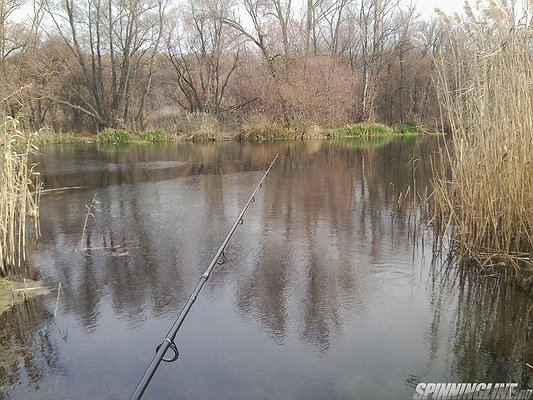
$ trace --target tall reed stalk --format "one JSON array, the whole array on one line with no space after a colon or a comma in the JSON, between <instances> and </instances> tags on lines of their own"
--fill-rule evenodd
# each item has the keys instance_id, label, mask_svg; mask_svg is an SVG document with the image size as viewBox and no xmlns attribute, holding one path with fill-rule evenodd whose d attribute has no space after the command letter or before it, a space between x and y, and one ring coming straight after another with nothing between
<instances>
[{"instance_id":1,"label":"tall reed stalk","mask_svg":"<svg viewBox=\"0 0 533 400\"><path fill-rule=\"evenodd\" d=\"M39 220L38 216L40 187L39 176L30 162L30 155L38 149L33 145L36 136L23 131L19 120L9 117L0 117L0 267L0 275L21 272L26 256L26 246L29 233L28 229L32 223L35 236L39 234Z\"/></svg>"},{"instance_id":2,"label":"tall reed stalk","mask_svg":"<svg viewBox=\"0 0 533 400\"><path fill-rule=\"evenodd\" d=\"M447 140L443 150L445 164L438 164L434 196L437 215L441 222L440 227L449 231L463 261L475 261L483 266L504 266L533 277L533 26L532 14L525 2L522 8L510 9L490 1L478 3L474 10L467 2L464 19L456 16L452 19L441 13L442 44L435 60L437 68L437 84L443 115L451 130L451 140Z\"/></svg>"}]
</instances>

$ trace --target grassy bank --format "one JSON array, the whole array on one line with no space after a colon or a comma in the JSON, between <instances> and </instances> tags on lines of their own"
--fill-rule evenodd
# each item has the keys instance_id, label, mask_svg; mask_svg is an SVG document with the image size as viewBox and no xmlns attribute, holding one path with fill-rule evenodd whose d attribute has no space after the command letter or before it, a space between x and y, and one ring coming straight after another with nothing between
<instances>
[{"instance_id":1,"label":"grassy bank","mask_svg":"<svg viewBox=\"0 0 533 400\"><path fill-rule=\"evenodd\" d=\"M91 142L95 140L94 135L87 134L83 134L57 133L51 130L45 129L37 134L34 140L36 145L57 144L61 144L82 143Z\"/></svg>"},{"instance_id":2,"label":"grassy bank","mask_svg":"<svg viewBox=\"0 0 533 400\"><path fill-rule=\"evenodd\" d=\"M105 143L158 142L189 141L202 143L229 140L257 142L275 140L289 140L335 138L361 138L405 136L414 136L428 134L423 129L415 125L404 125L394 128L379 124L367 124L361 123L334 130L327 130L316 125L312 125L302 129L287 128L281 124L264 119L253 119L245 122L237 128L223 127L219 124L208 124L196 127L192 130L175 134L168 133L164 130L155 130L147 131L136 134L123 130L107 129L95 135L56 134L52 132L38 134L37 142L41 144L78 143L92 142Z\"/></svg>"},{"instance_id":3,"label":"grassy bank","mask_svg":"<svg viewBox=\"0 0 533 400\"><path fill-rule=\"evenodd\" d=\"M415 124L404 124L394 128L378 123L359 123L340 129L332 130L328 133L328 137L333 138L367 138L376 137L399 136L415 136L425 134L427 133L422 128Z\"/></svg>"},{"instance_id":4,"label":"grassy bank","mask_svg":"<svg viewBox=\"0 0 533 400\"><path fill-rule=\"evenodd\" d=\"M125 130L107 129L95 135L89 134L57 133L50 130L44 130L38 133L35 138L35 143L39 145L46 144L57 144L88 143L94 142L103 143L117 143L140 142L148 142L152 143L159 142L168 142L180 140L179 136L170 134L163 130L154 130L141 132L138 134L133 134Z\"/></svg>"},{"instance_id":5,"label":"grassy bank","mask_svg":"<svg viewBox=\"0 0 533 400\"><path fill-rule=\"evenodd\" d=\"M32 227L35 234L39 232L38 220L39 210L39 194L40 186L38 173L34 170L34 166L29 163L29 156L37 150L34 143L36 135L25 132L19 120L4 116L0 122L0 275L5 275L9 273L19 273L24 263L26 255L26 245L29 234L28 228Z\"/></svg>"},{"instance_id":6,"label":"grassy bank","mask_svg":"<svg viewBox=\"0 0 533 400\"><path fill-rule=\"evenodd\" d=\"M445 39L441 53L437 58L439 98L452 131L451 137L442 151L446 163L437 166L434 197L436 216L441 233L450 234L458 258L464 263L471 263L487 268L497 268L516 276L524 288L529 289L533 283L533 133L533 82L531 75L533 64L531 26L516 23L511 11L493 4L483 13L479 10L470 10L467 22L455 22L442 16Z\"/></svg>"},{"instance_id":7,"label":"grassy bank","mask_svg":"<svg viewBox=\"0 0 533 400\"><path fill-rule=\"evenodd\" d=\"M96 141L99 143L116 143L139 142L168 142L177 140L176 136L170 134L163 130L144 131L136 135L124 130L106 129L96 135Z\"/></svg>"}]
</instances>

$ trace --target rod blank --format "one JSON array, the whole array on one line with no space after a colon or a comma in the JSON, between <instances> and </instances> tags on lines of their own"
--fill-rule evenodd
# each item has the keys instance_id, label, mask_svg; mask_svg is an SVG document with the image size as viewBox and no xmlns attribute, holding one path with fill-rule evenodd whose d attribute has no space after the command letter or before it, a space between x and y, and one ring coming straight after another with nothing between
<instances>
[{"instance_id":1,"label":"rod blank","mask_svg":"<svg viewBox=\"0 0 533 400\"><path fill-rule=\"evenodd\" d=\"M136 400L141 398L150 382L157 369L162 361L169 362L173 362L180 356L174 341L175 337L191 308L205 284L209 278L216 265L222 265L226 260L224 251L238 226L243 224L243 217L251 203L255 202L257 193L280 154L276 154L269 166L234 223L209 265L197 284L193 292L161 344L156 349L156 353L134 391L129 400ZM173 352L172 358L164 358L169 349Z\"/></svg>"}]
</instances>

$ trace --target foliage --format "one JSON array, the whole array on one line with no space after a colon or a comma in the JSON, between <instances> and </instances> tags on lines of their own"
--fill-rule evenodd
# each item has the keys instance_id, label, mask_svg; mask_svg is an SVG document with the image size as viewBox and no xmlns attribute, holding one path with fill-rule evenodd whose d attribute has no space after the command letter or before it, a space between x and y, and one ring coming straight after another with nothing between
<instances>
[{"instance_id":1,"label":"foliage","mask_svg":"<svg viewBox=\"0 0 533 400\"><path fill-rule=\"evenodd\" d=\"M123 143L128 142L134 140L130 133L124 130L107 129L97 134L96 138L97 142L102 143Z\"/></svg>"},{"instance_id":2,"label":"foliage","mask_svg":"<svg viewBox=\"0 0 533 400\"><path fill-rule=\"evenodd\" d=\"M144 141L153 142L167 142L175 140L169 133L164 130L155 130L153 131L146 131L142 132L139 136L140 140Z\"/></svg>"},{"instance_id":3,"label":"foliage","mask_svg":"<svg viewBox=\"0 0 533 400\"><path fill-rule=\"evenodd\" d=\"M423 134L423 131L421 127L416 124L412 123L410 124L403 124L399 126L399 127L395 129L395 133L402 135L418 135Z\"/></svg>"},{"instance_id":4,"label":"foliage","mask_svg":"<svg viewBox=\"0 0 533 400\"><path fill-rule=\"evenodd\" d=\"M332 131L329 133L329 137L361 137L380 136L384 136L391 135L394 133L393 129L385 125L377 123L372 124L364 123L360 123L344 128L337 130Z\"/></svg>"},{"instance_id":5,"label":"foliage","mask_svg":"<svg viewBox=\"0 0 533 400\"><path fill-rule=\"evenodd\" d=\"M532 194L533 182L531 149L533 149L533 82L531 75L533 64L531 25L516 22L512 11L493 2L482 10L466 8L467 20L459 22L441 14L441 24L445 40L436 60L439 97L451 130L451 140L447 142L441 154L447 163L437 165L434 193L436 217L441 233L449 233L461 259L488 267L509 267L518 272L533 271L533 198ZM524 281L526 287L531 286L533 277Z\"/></svg>"},{"instance_id":6,"label":"foliage","mask_svg":"<svg viewBox=\"0 0 533 400\"><path fill-rule=\"evenodd\" d=\"M140 132L146 125L172 133L194 133L199 129L180 128L182 121L175 114L184 113L209 115L229 125L258 113L298 132L310 124L322 126L342 126L358 121L378 121L394 126L400 120L416 120L431 128L437 122L439 109L431 82L431 57L440 39L433 23L415 18L416 10L407 4L398 4L392 1L357 1L335 0L308 2L307 16L299 15L299 6L294 2L253 0L239 1L212 0L207 3L190 0L182 2L179 8L167 7L164 0L142 1L76 2L69 0L44 2L41 7L21 9L24 1L2 2L14 8L0 16L3 36L0 40L0 99L21 87L28 87L23 105L10 101L5 105L10 114L24 113L32 130L47 125L59 132L96 132L106 127L122 127L132 132ZM33 24L23 24L14 16L26 11ZM424 33L428 40L422 45L415 42L418 33ZM261 138L275 136L244 132L248 136ZM293 136L290 131L280 136ZM252 25L241 21L256 21Z\"/></svg>"}]
</instances>

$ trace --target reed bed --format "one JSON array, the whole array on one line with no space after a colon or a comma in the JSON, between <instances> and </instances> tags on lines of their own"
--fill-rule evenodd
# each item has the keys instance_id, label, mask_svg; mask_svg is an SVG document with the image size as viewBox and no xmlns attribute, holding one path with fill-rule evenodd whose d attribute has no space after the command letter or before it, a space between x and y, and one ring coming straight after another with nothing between
<instances>
[{"instance_id":1,"label":"reed bed","mask_svg":"<svg viewBox=\"0 0 533 400\"><path fill-rule=\"evenodd\" d=\"M509 9L493 1L478 3L475 8L466 3L465 17L461 18L456 15L452 18L440 13L443 42L435 60L437 68L436 80L445 123L449 125L451 136L442 149L444 163L435 164L437 178L434 187L434 204L440 233L449 233L461 260L478 264L485 267L503 267L507 271L516 272L528 289L533 281L533 40L533 4L524 3L522 8Z\"/></svg>"},{"instance_id":2,"label":"reed bed","mask_svg":"<svg viewBox=\"0 0 533 400\"><path fill-rule=\"evenodd\" d=\"M31 164L30 155L38 150L34 144L37 135L29 134L23 131L19 120L9 117L3 117L0 121L0 275L20 272L26 258L26 245L31 229L36 236L39 232L39 198L41 186L38 173L35 169L35 165Z\"/></svg>"}]
</instances>

